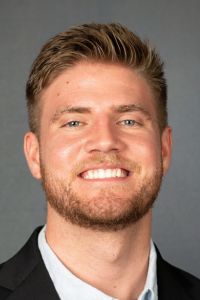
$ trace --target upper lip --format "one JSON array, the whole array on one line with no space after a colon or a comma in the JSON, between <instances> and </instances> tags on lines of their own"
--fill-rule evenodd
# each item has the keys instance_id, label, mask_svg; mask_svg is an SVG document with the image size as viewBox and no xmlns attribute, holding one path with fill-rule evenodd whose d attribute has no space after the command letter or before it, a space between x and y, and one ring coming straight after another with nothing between
<instances>
[{"instance_id":1,"label":"upper lip","mask_svg":"<svg viewBox=\"0 0 200 300\"><path fill-rule=\"evenodd\" d=\"M90 170L101 169L122 169L128 172L129 174L130 172L130 170L129 170L125 167L121 165L116 165L106 164L103 164L99 165L94 165L89 167L85 167L84 170L82 170L79 174L79 175Z\"/></svg>"}]
</instances>

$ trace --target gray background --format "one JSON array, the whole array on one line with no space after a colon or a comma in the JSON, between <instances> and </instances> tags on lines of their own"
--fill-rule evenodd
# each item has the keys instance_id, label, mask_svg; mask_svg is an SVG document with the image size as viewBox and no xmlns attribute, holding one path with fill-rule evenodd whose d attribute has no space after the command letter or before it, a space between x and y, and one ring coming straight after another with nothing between
<instances>
[{"instance_id":1,"label":"gray background","mask_svg":"<svg viewBox=\"0 0 200 300\"><path fill-rule=\"evenodd\" d=\"M27 129L27 122L24 91L26 79L32 62L42 45L48 38L72 25L90 21L105 22L120 22L136 32L144 38L148 37L159 50L166 63L166 70L169 86L169 107L170 123L173 127L174 147L172 166L164 182L163 187L154 211L153 236L163 255L166 259L200 277L200 234L199 230L200 220L200 183L199 178L200 162L199 158L200 148L200 139L199 135L200 125L199 115L200 111L200 103L199 99L200 91L200 64L199 60L200 48L200 20L199 16L200 8L200 1L185 1L133 0L127 1L63 0L52 1L48 0L0 0L0 35L1 39L0 54L0 197L0 261L7 259L19 249L36 226L44 223L45 209L44 197L39 184L30 175L25 162L22 148L23 136Z\"/></svg>"}]
</instances>

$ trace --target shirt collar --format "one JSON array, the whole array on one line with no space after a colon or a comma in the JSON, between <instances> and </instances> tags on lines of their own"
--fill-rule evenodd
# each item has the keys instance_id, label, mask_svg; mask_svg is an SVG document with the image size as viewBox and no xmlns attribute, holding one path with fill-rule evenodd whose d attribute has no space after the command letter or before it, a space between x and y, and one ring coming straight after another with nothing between
<instances>
[{"instance_id":1,"label":"shirt collar","mask_svg":"<svg viewBox=\"0 0 200 300\"><path fill-rule=\"evenodd\" d=\"M61 300L68 299L80 299L84 300L88 299L99 300L117 300L105 294L99 290L83 281L77 277L65 267L59 259L55 254L48 244L45 237L45 225L40 232L38 238L38 244L43 260L51 278L54 284L56 290ZM143 290L138 299L139 300L157 300L157 283L156 260L156 253L155 246L151 240L151 245L150 250L148 271L145 285Z\"/></svg>"},{"instance_id":2,"label":"shirt collar","mask_svg":"<svg viewBox=\"0 0 200 300\"><path fill-rule=\"evenodd\" d=\"M150 250L149 261L148 271L145 285L143 290L138 299L139 300L156 300L158 299L157 290L157 269L156 265L157 257L156 250L153 241L151 240Z\"/></svg>"}]
</instances>

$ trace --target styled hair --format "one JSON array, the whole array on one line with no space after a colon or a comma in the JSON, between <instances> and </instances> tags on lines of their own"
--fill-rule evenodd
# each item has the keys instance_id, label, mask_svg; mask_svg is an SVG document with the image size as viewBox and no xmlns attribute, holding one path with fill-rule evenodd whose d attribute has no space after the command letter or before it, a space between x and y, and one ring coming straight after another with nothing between
<instances>
[{"instance_id":1,"label":"styled hair","mask_svg":"<svg viewBox=\"0 0 200 300\"><path fill-rule=\"evenodd\" d=\"M81 61L93 61L118 64L126 66L140 73L148 82L154 94L157 112L158 121L161 132L167 125L167 87L166 80L164 76L163 63L155 49L151 47L147 41L143 41L135 34L122 25L114 23L108 24L103 24L91 23L73 27L68 31L58 34L47 42L42 48L34 62L26 86L26 93L29 124L30 130L39 135L40 119L40 112L39 103L41 91L45 88L60 74L65 70L75 65Z\"/></svg>"}]
</instances>

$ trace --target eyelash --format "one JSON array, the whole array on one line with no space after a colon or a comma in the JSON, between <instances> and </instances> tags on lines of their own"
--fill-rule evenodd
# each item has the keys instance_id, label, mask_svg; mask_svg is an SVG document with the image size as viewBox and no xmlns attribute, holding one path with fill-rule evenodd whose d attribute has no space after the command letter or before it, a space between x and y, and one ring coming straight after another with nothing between
<instances>
[{"instance_id":1,"label":"eyelash","mask_svg":"<svg viewBox=\"0 0 200 300\"><path fill-rule=\"evenodd\" d=\"M70 126L71 123L75 123L79 122L80 124L80 121L74 120L68 122L63 126L66 127L64 126L73 127L78 127L76 126Z\"/></svg>"},{"instance_id":2,"label":"eyelash","mask_svg":"<svg viewBox=\"0 0 200 300\"><path fill-rule=\"evenodd\" d=\"M131 127L135 125L136 125L140 124L134 120L130 119L125 119L127 120L123 120L118 123L120 123L129 121L130 122L131 120L132 124L125 124L129 127Z\"/></svg>"}]
</instances>

